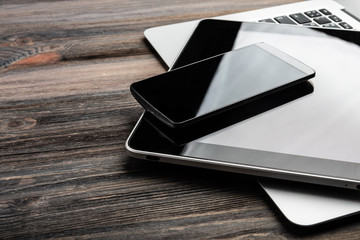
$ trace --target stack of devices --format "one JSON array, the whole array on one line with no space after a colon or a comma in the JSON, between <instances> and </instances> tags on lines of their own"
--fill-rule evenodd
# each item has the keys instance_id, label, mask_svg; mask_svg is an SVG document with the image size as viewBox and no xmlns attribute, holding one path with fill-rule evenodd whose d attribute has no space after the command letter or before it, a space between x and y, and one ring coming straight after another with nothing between
<instances>
[{"instance_id":1,"label":"stack of devices","mask_svg":"<svg viewBox=\"0 0 360 240\"><path fill-rule=\"evenodd\" d=\"M358 213L360 209L360 150L358 144L360 140L360 114L357 110L360 105L360 70L358 66L360 59L360 33L356 31L360 24L353 16L348 15L343 5L330 0L301 2L267 9L159 27L146 30L146 37L172 71L132 84L131 89L134 96L147 110L141 117L128 139L126 145L129 154L137 158L248 174L292 181L271 181L267 178L259 181L277 206L291 222L304 226L310 226ZM349 0L354 4L357 0ZM301 24L310 26L295 26Z\"/></svg>"}]
</instances>

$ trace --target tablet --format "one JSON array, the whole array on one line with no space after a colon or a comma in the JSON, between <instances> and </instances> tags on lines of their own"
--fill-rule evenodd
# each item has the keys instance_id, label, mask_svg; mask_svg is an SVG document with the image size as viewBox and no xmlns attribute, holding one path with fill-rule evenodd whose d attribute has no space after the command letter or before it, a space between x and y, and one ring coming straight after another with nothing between
<instances>
[{"instance_id":1,"label":"tablet","mask_svg":"<svg viewBox=\"0 0 360 240\"><path fill-rule=\"evenodd\" d=\"M360 149L356 146L360 139L360 128L356 126L360 119L360 115L356 110L360 102L357 92L360 88L357 78L360 72L357 66L360 59L359 40L359 33L334 30L304 28L289 26L253 23L238 23L238 27L225 28L228 31L236 31L232 46L233 49L252 44L260 41L268 43L293 56L317 70L317 75L312 81L315 88L314 93L308 95L195 140L181 147L162 142L155 138L159 132L144 132L151 130L151 125L146 125L146 121L140 120L126 143L129 154L141 158L174 163L257 175L354 189L358 188L360 172L359 163ZM224 21L219 26L211 23L211 28L224 30ZM206 25L211 21L203 21Z\"/></svg>"}]
</instances>

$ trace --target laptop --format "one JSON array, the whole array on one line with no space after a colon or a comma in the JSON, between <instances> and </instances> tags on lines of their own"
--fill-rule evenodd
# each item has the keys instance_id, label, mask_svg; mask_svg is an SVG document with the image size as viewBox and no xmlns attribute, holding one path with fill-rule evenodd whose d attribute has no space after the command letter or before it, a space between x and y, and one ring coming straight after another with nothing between
<instances>
[{"instance_id":1,"label":"laptop","mask_svg":"<svg viewBox=\"0 0 360 240\"><path fill-rule=\"evenodd\" d=\"M278 19L288 19L295 24L300 24L291 15L300 13L311 19L312 23L303 23L308 25L313 24L321 26L345 28L338 24L342 23L347 29L354 30L360 30L360 1L356 0L310 0L263 9L226 15L214 17L214 19L218 19L238 21L256 21L267 22L272 21L276 24L281 24L278 22L282 22L286 21ZM145 30L144 34L146 38L156 51L167 66L171 67L192 32L200 20L201 19L192 21L168 25L156 27ZM322 19L325 18L331 21L321 25L314 21L317 19ZM330 16L335 16L342 21L336 21L331 20ZM315 14L310 17L304 13L315 12ZM290 24L287 20L284 24Z\"/></svg>"},{"instance_id":2,"label":"laptop","mask_svg":"<svg viewBox=\"0 0 360 240\"><path fill-rule=\"evenodd\" d=\"M360 202L357 194L344 194L342 190L320 191L314 190L314 187L304 184L292 184L280 182L260 181L265 190L280 210L289 220L295 224L303 226L310 226L340 218L346 216L354 214L360 211ZM291 4L248 12L217 17L218 19L233 20L252 21L271 22L274 24L301 24L316 25L332 28L341 28L353 31L360 28L360 24L356 18L359 14L359 2L355 0L336 1L326 0L319 0L317 1L308 1ZM198 21L192 21L190 22L158 27L146 30L145 35L146 37L167 65L170 67L175 60ZM312 21L304 22L306 17Z\"/></svg>"}]
</instances>

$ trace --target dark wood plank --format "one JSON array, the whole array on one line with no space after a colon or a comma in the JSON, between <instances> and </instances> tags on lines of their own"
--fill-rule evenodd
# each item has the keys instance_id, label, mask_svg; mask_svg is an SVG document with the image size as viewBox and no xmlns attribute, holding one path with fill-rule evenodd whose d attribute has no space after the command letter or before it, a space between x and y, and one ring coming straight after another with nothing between
<instances>
[{"instance_id":1,"label":"dark wood plank","mask_svg":"<svg viewBox=\"0 0 360 240\"><path fill-rule=\"evenodd\" d=\"M55 63L59 61L87 58L93 58L114 56L137 55L148 53L148 49L142 42L142 35L144 30L149 27L230 13L289 2L285 0L269 1L248 1L244 2L234 1L208 1L204 3L187 1L179 2L165 2L161 4L138 0L134 1L116 1L112 0L100 1L78 1L42 2L30 4L22 4L13 5L8 2L1 3L0 13L1 19L6 19L6 24L0 24L1 35L0 40L0 67L4 68L13 65L22 67Z\"/></svg>"},{"instance_id":2,"label":"dark wood plank","mask_svg":"<svg viewBox=\"0 0 360 240\"><path fill-rule=\"evenodd\" d=\"M0 239L49 238L74 239L100 238L117 239L284 239L290 238L347 239L357 239L360 232L359 218L355 217L316 229L307 230L289 225L284 217L278 214L254 179L247 176L136 160L127 156L124 145L127 137L143 110L129 93L130 83L167 71L144 41L143 31L149 27L271 6L295 1L290 0L248 1L229 0L223 1L208 0L202 1L115 1L111 0L99 1L27 1L17 0L12 1L0 1L0 199Z\"/></svg>"}]
</instances>

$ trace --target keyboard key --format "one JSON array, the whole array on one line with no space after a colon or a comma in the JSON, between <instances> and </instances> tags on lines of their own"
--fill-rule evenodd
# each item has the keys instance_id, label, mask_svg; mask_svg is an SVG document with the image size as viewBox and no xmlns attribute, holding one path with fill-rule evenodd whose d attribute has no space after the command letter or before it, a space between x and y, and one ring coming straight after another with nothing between
<instances>
[{"instance_id":1,"label":"keyboard key","mask_svg":"<svg viewBox=\"0 0 360 240\"><path fill-rule=\"evenodd\" d=\"M338 24L345 29L353 29L353 27L345 22L342 22Z\"/></svg>"},{"instance_id":2,"label":"keyboard key","mask_svg":"<svg viewBox=\"0 0 360 240\"><path fill-rule=\"evenodd\" d=\"M305 15L301 13L296 13L298 14L292 14L289 16L297 22L297 23L302 24L311 22L311 20L305 16Z\"/></svg>"},{"instance_id":3,"label":"keyboard key","mask_svg":"<svg viewBox=\"0 0 360 240\"><path fill-rule=\"evenodd\" d=\"M275 19L278 23L283 24L292 24L296 25L297 24L288 17L286 16L278 16L280 17L275 17Z\"/></svg>"},{"instance_id":4,"label":"keyboard key","mask_svg":"<svg viewBox=\"0 0 360 240\"><path fill-rule=\"evenodd\" d=\"M323 27L330 28L340 28L337 24L333 23L330 23L322 25Z\"/></svg>"},{"instance_id":5,"label":"keyboard key","mask_svg":"<svg viewBox=\"0 0 360 240\"><path fill-rule=\"evenodd\" d=\"M303 24L303 26L317 27L319 27L319 25L313 22L311 22L309 23Z\"/></svg>"},{"instance_id":6,"label":"keyboard key","mask_svg":"<svg viewBox=\"0 0 360 240\"><path fill-rule=\"evenodd\" d=\"M332 13L326 9L322 9L318 10L323 14L326 15L331 15Z\"/></svg>"},{"instance_id":7,"label":"keyboard key","mask_svg":"<svg viewBox=\"0 0 360 240\"><path fill-rule=\"evenodd\" d=\"M310 11L305 12L305 16L306 15L311 18L320 17L321 15L318 11L314 10Z\"/></svg>"},{"instance_id":8,"label":"keyboard key","mask_svg":"<svg viewBox=\"0 0 360 240\"><path fill-rule=\"evenodd\" d=\"M341 22L342 20L338 17L336 15L327 16L329 17L329 18L335 22Z\"/></svg>"},{"instance_id":9,"label":"keyboard key","mask_svg":"<svg viewBox=\"0 0 360 240\"><path fill-rule=\"evenodd\" d=\"M268 18L269 19L264 19L258 21L260 22L273 23L274 23L276 22L272 19Z\"/></svg>"},{"instance_id":10,"label":"keyboard key","mask_svg":"<svg viewBox=\"0 0 360 240\"><path fill-rule=\"evenodd\" d=\"M321 25L331 23L331 22L328 18L324 17L317 17L319 18L314 18L314 21L319 24Z\"/></svg>"}]
</instances>

